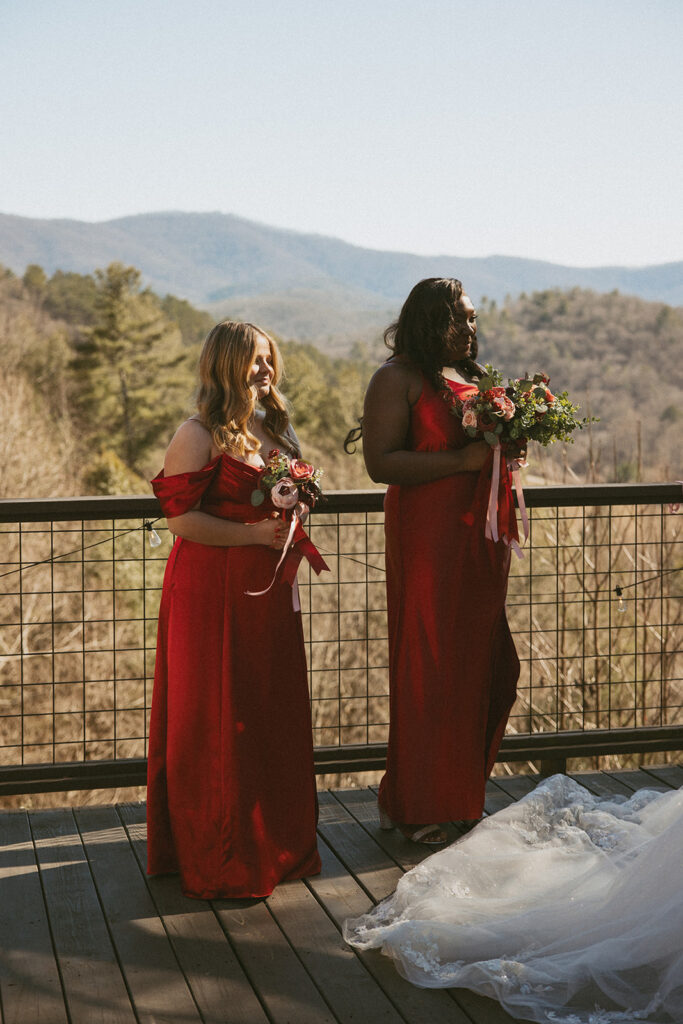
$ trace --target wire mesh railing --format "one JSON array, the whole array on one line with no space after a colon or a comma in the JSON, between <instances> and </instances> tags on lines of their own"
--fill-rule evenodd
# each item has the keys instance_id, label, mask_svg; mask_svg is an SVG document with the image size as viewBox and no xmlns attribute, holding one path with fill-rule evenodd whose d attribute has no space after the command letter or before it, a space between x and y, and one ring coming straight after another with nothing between
<instances>
[{"instance_id":1,"label":"wire mesh railing","mask_svg":"<svg viewBox=\"0 0 683 1024\"><path fill-rule=\"evenodd\" d=\"M145 757L154 665L157 613L165 563L172 541L154 498L122 497L0 502L0 788L60 786L68 765L90 765L82 779L121 778L123 770L142 780L140 760ZM680 521L671 508L681 494L676 484L528 488L530 535L521 561L513 556L508 593L508 616L522 666L518 693L500 758L521 759L542 748L550 760L573 739L575 749L608 748L607 735L623 749L678 749L682 737L681 606L682 541ZM323 510L312 513L308 531L332 570L317 577L302 567L299 579L319 771L332 766L368 767L380 765L388 731L389 712L382 492L332 492ZM162 544L150 547L148 524L153 520ZM62 766L59 773L32 766Z\"/></svg>"}]
</instances>

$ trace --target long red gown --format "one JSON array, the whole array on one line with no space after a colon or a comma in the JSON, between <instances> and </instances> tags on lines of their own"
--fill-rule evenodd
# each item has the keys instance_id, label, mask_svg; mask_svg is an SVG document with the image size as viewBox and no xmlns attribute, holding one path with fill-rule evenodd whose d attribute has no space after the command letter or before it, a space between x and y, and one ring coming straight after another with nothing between
<instances>
[{"instance_id":1,"label":"long red gown","mask_svg":"<svg viewBox=\"0 0 683 1024\"><path fill-rule=\"evenodd\" d=\"M493 457L481 472L462 472L425 484L388 487L385 502L385 516L390 678L390 727L387 769L379 790L379 804L395 822L415 824L477 819L483 815L485 783L491 771L515 696L519 664L504 610L511 549L503 542L485 539L484 526ZM419 452L464 447L466 439L459 419L452 414L448 402L425 380L420 398L412 409L408 447ZM501 535L517 538L515 514L507 472L503 466L499 495ZM448 382L458 397L467 397L476 390L473 386Z\"/></svg>"},{"instance_id":2,"label":"long red gown","mask_svg":"<svg viewBox=\"0 0 683 1024\"><path fill-rule=\"evenodd\" d=\"M291 579L303 553L318 571L325 565L300 527L295 550L291 550L272 590L260 597L245 596L245 590L264 590L272 578L281 553L265 546L215 547L177 538L168 560L161 599L148 760L148 870L150 874L179 871L184 894L198 898L266 896L279 882L317 873L321 867L316 845L317 800L313 764L311 719L301 615L293 609ZM201 470L170 477L160 474L152 483L166 517L177 516L197 505L209 514L241 522L256 521L273 509L268 499L256 510L249 503L259 470L223 454Z\"/></svg>"}]
</instances>

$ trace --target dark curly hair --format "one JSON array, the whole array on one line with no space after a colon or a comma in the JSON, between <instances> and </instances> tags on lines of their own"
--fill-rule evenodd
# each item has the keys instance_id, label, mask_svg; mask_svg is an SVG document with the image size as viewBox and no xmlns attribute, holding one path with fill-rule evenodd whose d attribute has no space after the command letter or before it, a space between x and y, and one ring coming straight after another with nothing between
<instances>
[{"instance_id":1,"label":"dark curly hair","mask_svg":"<svg viewBox=\"0 0 683 1024\"><path fill-rule=\"evenodd\" d=\"M458 279L440 278L427 278L415 285L405 301L398 318L384 332L385 343L396 356L402 355L408 358L425 376L437 391L445 386L441 371L443 365L454 365L463 371L465 375L476 378L482 377L482 371L475 361L477 353L476 337L472 338L470 358L456 359L454 355L454 346L465 331L467 319L459 305L463 292L463 285Z\"/></svg>"},{"instance_id":2,"label":"dark curly hair","mask_svg":"<svg viewBox=\"0 0 683 1024\"><path fill-rule=\"evenodd\" d=\"M476 363L477 349L476 335L472 338L469 357L457 360L454 355L455 344L466 330L467 318L460 305L464 287L459 280L448 278L426 278L415 284L405 301L398 317L384 332L385 343L394 356L403 356L419 369L437 392L448 389L441 372L443 365L452 365L471 378L481 378L484 370ZM362 419L358 428L351 429L343 446L348 453L355 451L355 444L362 435Z\"/></svg>"}]
</instances>

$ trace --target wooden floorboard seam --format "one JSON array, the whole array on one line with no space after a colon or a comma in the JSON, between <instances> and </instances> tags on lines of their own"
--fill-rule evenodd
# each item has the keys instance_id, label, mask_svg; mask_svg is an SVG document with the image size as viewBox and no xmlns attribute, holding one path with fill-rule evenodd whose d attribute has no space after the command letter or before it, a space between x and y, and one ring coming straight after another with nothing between
<instances>
[{"instance_id":1,"label":"wooden floorboard seam","mask_svg":"<svg viewBox=\"0 0 683 1024\"><path fill-rule=\"evenodd\" d=\"M371 789L342 791L338 796L336 792L327 794L328 800L334 798L335 802L351 822L365 834L365 840L379 847L382 854L395 865L398 872L402 873L414 866L435 851L427 847L417 847L393 832L378 833L375 793ZM513 1019L495 1002L465 990L449 990L444 991L451 1002L454 1017L460 1013L475 1024L509 1024ZM379 899L384 899L396 886L392 886L391 890L382 893ZM364 819L372 815L372 826ZM357 878L355 871L350 870L352 877ZM375 895L371 893L372 902L376 901ZM338 856L337 848L333 852Z\"/></svg>"},{"instance_id":2,"label":"wooden floorboard seam","mask_svg":"<svg viewBox=\"0 0 683 1024\"><path fill-rule=\"evenodd\" d=\"M359 1020L397 1022L402 1019L353 949L344 943L334 922L307 886L302 883L299 887L286 886L278 887L269 900L270 908L291 940L300 950L308 969L337 1019L348 1024Z\"/></svg>"},{"instance_id":3,"label":"wooden floorboard seam","mask_svg":"<svg viewBox=\"0 0 683 1024\"><path fill-rule=\"evenodd\" d=\"M97 899L99 903L102 915L121 976L128 995L137 1024L140 1024L140 1017L135 1002L134 995L131 989L121 957L117 942L112 929L112 925L100 892L100 888L91 861L89 852L81 831L76 814L72 808L72 814L76 830L81 842Z\"/></svg>"},{"instance_id":4,"label":"wooden floorboard seam","mask_svg":"<svg viewBox=\"0 0 683 1024\"><path fill-rule=\"evenodd\" d=\"M380 832L375 787L321 792L318 840L323 869L319 875L280 884L270 897L260 900L191 900L182 894L177 876L146 876L146 819L144 803L12 812L2 829L0 873L6 893L3 933L7 930L7 967L0 970L0 1024L241 1024L518 1024L499 1004L467 990L422 989L407 982L379 950L359 951L343 943L343 921L363 915L392 893L402 874L445 847L421 847L406 840L398 830ZM628 770L572 772L567 776L594 796L625 800L646 789L669 793L683 787L683 765L668 764ZM486 786L486 814L498 812L535 790L543 776L494 776ZM464 833L453 823L448 824L449 843Z\"/></svg>"},{"instance_id":5,"label":"wooden floorboard seam","mask_svg":"<svg viewBox=\"0 0 683 1024\"><path fill-rule=\"evenodd\" d=\"M37 1013L40 1003L40 992L44 992L55 1013L55 1018L65 1024L64 993L56 963L55 954L31 830L26 812L15 814L7 812L0 813L0 833L4 841L0 857L0 933L2 937L2 955L0 959L0 985L4 990L2 1014L11 1023L27 1007ZM15 881L13 876L13 866L20 872ZM43 958L42 969L38 966Z\"/></svg>"},{"instance_id":6,"label":"wooden floorboard seam","mask_svg":"<svg viewBox=\"0 0 683 1024\"><path fill-rule=\"evenodd\" d=\"M206 980L206 962L202 962L200 970L193 947L205 948L207 940L207 923L209 933L218 934L225 940L224 930L213 909L207 901L203 910L203 901L189 901L180 891L177 876L170 881L164 876L149 877L146 873L146 842L133 831L146 825L143 805L123 804L115 807L146 883L151 900L173 950L180 969L203 1021L210 1022L224 1022L225 1005L236 995L229 986L243 982L249 989L243 993L245 1002L240 1008L240 1022L270 1024L270 1020L231 946L226 940L225 945L230 954L231 963L218 965L212 957L211 964L219 972ZM184 920L186 916L183 909L190 902L197 904L197 922ZM168 883L168 891L164 905L165 888Z\"/></svg>"},{"instance_id":7,"label":"wooden floorboard seam","mask_svg":"<svg viewBox=\"0 0 683 1024\"><path fill-rule=\"evenodd\" d=\"M332 1019L334 1019L333 1010L326 999L324 993L317 984L315 978L307 968L306 964L270 906L268 897L260 901L291 954L299 965L322 1002L328 1009ZM271 1009L258 990L262 984L257 974L248 964L245 957L241 956L238 946L229 933L218 909L213 907L223 930L235 953L246 975L251 981L268 1017L269 1021L278 1022Z\"/></svg>"},{"instance_id":8,"label":"wooden floorboard seam","mask_svg":"<svg viewBox=\"0 0 683 1024\"><path fill-rule=\"evenodd\" d=\"M54 931L45 884L38 854L35 835L30 814L27 810L25 813L32 844L38 879L40 885L51 944L54 962L61 988L65 1016L68 1024L72 1024L72 1019L67 998L67 991L61 963L57 951L56 937Z\"/></svg>"},{"instance_id":9,"label":"wooden floorboard seam","mask_svg":"<svg viewBox=\"0 0 683 1024\"><path fill-rule=\"evenodd\" d=\"M318 831L318 839L325 843L328 848L331 849L337 859L365 894L370 902L376 905L377 901L366 887L363 882L356 874L350 862L344 858L343 853L334 849L332 843L326 839L324 832L319 826Z\"/></svg>"},{"instance_id":10,"label":"wooden floorboard seam","mask_svg":"<svg viewBox=\"0 0 683 1024\"><path fill-rule=\"evenodd\" d=\"M188 1023L201 1024L202 1017L164 925L156 910L147 882L115 807L102 807L75 810L75 818L104 913L110 925L111 936L136 1013L142 1024L155 1024L172 1018L181 1012ZM154 985L155 976L167 976L166 984ZM112 877L117 879L116 885L112 888ZM151 922L146 928L141 924L146 921Z\"/></svg>"},{"instance_id":11,"label":"wooden floorboard seam","mask_svg":"<svg viewBox=\"0 0 683 1024\"><path fill-rule=\"evenodd\" d=\"M330 791L330 795L339 805L392 862L404 873L406 869L388 837L392 835L391 831L383 832L378 836L373 833L373 827L353 812L353 808L341 799L337 791Z\"/></svg>"},{"instance_id":12,"label":"wooden floorboard seam","mask_svg":"<svg viewBox=\"0 0 683 1024\"><path fill-rule=\"evenodd\" d=\"M37 810L30 814L38 861L45 883L48 912L53 923L55 953L62 970L67 1008L75 1024L131 1024L138 1019L112 938L110 925L100 902L72 808Z\"/></svg>"},{"instance_id":13,"label":"wooden floorboard seam","mask_svg":"<svg viewBox=\"0 0 683 1024\"><path fill-rule=\"evenodd\" d=\"M406 1024L471 1024L470 1018L464 1015L458 1021L458 1013L447 993L429 992L411 985L402 978L391 961L376 950L368 951L355 951L356 955L384 992ZM344 887L348 889L349 883L357 889L357 896L361 897L364 905L355 907L353 912L347 911L343 916L335 914L322 895L322 891L326 884L331 885L332 880L319 876L312 877L305 882L342 936L343 919L365 913L378 902L365 888L360 886L352 871L339 859L333 846L322 836L321 856L324 869L327 862L338 862L347 874L342 876ZM370 902L370 908L364 904L367 898Z\"/></svg>"},{"instance_id":14,"label":"wooden floorboard seam","mask_svg":"<svg viewBox=\"0 0 683 1024\"><path fill-rule=\"evenodd\" d=\"M217 922L236 961L252 988L252 990L262 1009L265 1017L269 1024L277 1024L272 1015L257 985L251 972L241 956L234 942L232 942L229 934L223 926L220 916L212 905L211 907Z\"/></svg>"},{"instance_id":15,"label":"wooden floorboard seam","mask_svg":"<svg viewBox=\"0 0 683 1024\"><path fill-rule=\"evenodd\" d=\"M299 954L268 905L267 899L261 899L248 909L247 916L266 916L267 921L278 936L285 955L278 955L277 976L272 959L265 972L261 957L255 957L256 965L251 967L248 944L241 953L237 929L231 935L229 922L231 918L244 918L244 911L241 907L214 905L214 909L224 930L230 939L244 971L258 994L269 1020L276 1024L290 1017L283 1017L281 1004L291 998L294 987L299 998L303 995L302 984L309 992L306 1008L298 1007L296 1015L293 1019L297 1024L335 1024L335 1018L331 1008L308 971ZM273 975L278 978L280 987L269 997L264 990L264 978L272 984ZM292 971L292 959L297 968L296 977ZM317 1000L319 1006L312 1008L312 1004ZM314 993L313 1002L309 996Z\"/></svg>"}]
</instances>

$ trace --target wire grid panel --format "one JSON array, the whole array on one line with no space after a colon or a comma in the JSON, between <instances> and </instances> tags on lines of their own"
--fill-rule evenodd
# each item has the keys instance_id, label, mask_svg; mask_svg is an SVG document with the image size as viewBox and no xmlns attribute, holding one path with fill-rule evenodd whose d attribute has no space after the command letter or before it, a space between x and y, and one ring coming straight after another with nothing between
<instances>
[{"instance_id":1,"label":"wire grid panel","mask_svg":"<svg viewBox=\"0 0 683 1024\"><path fill-rule=\"evenodd\" d=\"M144 522L125 520L11 524L0 527L0 765L49 763L145 756L156 640L156 624L161 584L170 542L167 531L159 531L165 539L156 551L150 548Z\"/></svg>"},{"instance_id":2,"label":"wire grid panel","mask_svg":"<svg viewBox=\"0 0 683 1024\"><path fill-rule=\"evenodd\" d=\"M681 636L682 543L680 519L662 505L600 506L538 508L530 510L530 536L522 562L513 557L508 592L508 617L522 665L517 700L508 729L521 733L669 725L681 722L683 687L681 668Z\"/></svg>"},{"instance_id":3,"label":"wire grid panel","mask_svg":"<svg viewBox=\"0 0 683 1024\"><path fill-rule=\"evenodd\" d=\"M9 765L144 756L153 677L158 607L164 569L172 538L157 524L163 545L152 550L142 520L111 520L10 524L0 527L0 764ZM521 561L512 556L507 613L521 662L519 694L508 728L516 733L676 724L681 721L681 520L659 505L614 506L530 509L531 534ZM317 577L303 564L299 577L316 746L385 741L388 733L389 699L383 520L380 512L347 512L311 515L308 531L332 570ZM614 587L623 587L621 602Z\"/></svg>"},{"instance_id":4,"label":"wire grid panel","mask_svg":"<svg viewBox=\"0 0 683 1024\"><path fill-rule=\"evenodd\" d=\"M304 633L307 649L315 746L383 742L387 740L389 715L388 660L383 518L381 513L348 512L341 514L317 514L311 517L309 531L311 539L323 555L330 569L318 577L308 568L299 574Z\"/></svg>"}]
</instances>

